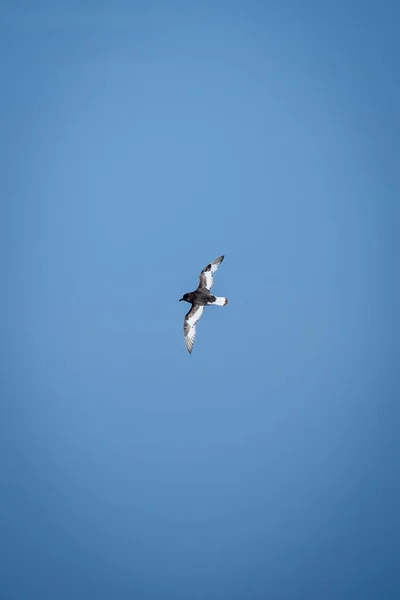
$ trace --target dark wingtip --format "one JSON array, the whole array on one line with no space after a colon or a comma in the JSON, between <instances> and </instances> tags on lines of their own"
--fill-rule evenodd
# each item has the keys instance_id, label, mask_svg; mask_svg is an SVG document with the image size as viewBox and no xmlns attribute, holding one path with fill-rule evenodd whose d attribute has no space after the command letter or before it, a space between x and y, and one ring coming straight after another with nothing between
<instances>
[{"instance_id":1,"label":"dark wingtip","mask_svg":"<svg viewBox=\"0 0 400 600\"><path fill-rule=\"evenodd\" d=\"M221 264L224 259L225 255L222 255L220 256L213 261L208 266L209 267L211 268L211 265L216 264Z\"/></svg>"},{"instance_id":2,"label":"dark wingtip","mask_svg":"<svg viewBox=\"0 0 400 600\"><path fill-rule=\"evenodd\" d=\"M224 306L226 306L228 304L228 300L226 297L225 300Z\"/></svg>"}]
</instances>

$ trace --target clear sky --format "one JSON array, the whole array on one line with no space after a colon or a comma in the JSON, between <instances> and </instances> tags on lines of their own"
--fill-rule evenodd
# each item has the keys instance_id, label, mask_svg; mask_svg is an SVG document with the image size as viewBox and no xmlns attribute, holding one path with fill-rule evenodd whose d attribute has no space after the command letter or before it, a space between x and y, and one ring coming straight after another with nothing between
<instances>
[{"instance_id":1,"label":"clear sky","mask_svg":"<svg viewBox=\"0 0 400 600\"><path fill-rule=\"evenodd\" d=\"M0 443L0 587L2 600L371 600L400 598L399 293L400 11L396 2L253 2L8 2L0 12L1 104L0 244L3 256ZM194 354L188 355L183 338L183 317L189 306L177 300L197 286L200 269L222 253L226 258L215 278L214 293L230 298L227 308L209 307L198 325Z\"/></svg>"}]
</instances>

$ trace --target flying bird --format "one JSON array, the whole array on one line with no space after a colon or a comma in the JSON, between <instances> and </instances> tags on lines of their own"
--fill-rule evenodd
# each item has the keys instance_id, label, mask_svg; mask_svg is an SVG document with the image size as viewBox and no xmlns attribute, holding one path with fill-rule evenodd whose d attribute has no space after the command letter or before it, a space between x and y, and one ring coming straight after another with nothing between
<instances>
[{"instance_id":1,"label":"flying bird","mask_svg":"<svg viewBox=\"0 0 400 600\"><path fill-rule=\"evenodd\" d=\"M210 291L213 284L213 276L224 259L224 254L206 266L200 273L200 282L196 290L192 292L184 294L180 301L185 301L192 304L191 308L184 318L184 334L186 346L189 353L191 353L193 348L196 332L196 325L203 313L205 306L210 305L224 306L228 303L228 299L224 297L220 297L213 295Z\"/></svg>"}]
</instances>

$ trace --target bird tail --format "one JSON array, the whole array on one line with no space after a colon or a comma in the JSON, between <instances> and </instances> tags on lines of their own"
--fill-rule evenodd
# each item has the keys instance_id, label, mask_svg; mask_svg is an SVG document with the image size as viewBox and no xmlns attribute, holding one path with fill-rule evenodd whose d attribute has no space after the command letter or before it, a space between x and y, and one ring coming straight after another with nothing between
<instances>
[{"instance_id":1,"label":"bird tail","mask_svg":"<svg viewBox=\"0 0 400 600\"><path fill-rule=\"evenodd\" d=\"M208 303L211 305L225 306L228 302L228 299L225 297L215 297L215 301Z\"/></svg>"}]
</instances>

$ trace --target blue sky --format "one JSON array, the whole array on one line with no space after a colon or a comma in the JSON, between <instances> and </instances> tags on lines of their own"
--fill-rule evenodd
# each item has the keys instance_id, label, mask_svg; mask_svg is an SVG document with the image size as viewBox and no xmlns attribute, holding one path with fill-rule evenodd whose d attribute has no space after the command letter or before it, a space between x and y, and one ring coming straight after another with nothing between
<instances>
[{"instance_id":1,"label":"blue sky","mask_svg":"<svg viewBox=\"0 0 400 600\"><path fill-rule=\"evenodd\" d=\"M0 579L3 599L204 599L213 600L394 599L400 596L399 534L399 283L399 74L398 7L394 2L306 2L298 3L68 2L8 3L0 12L1 78L1 245L3 257L1 407L1 494ZM183 337L184 306L177 299L197 286L199 270L222 253L227 256L215 279L215 293L230 298L227 308L208 308L199 324L193 355L187 353Z\"/></svg>"}]
</instances>

